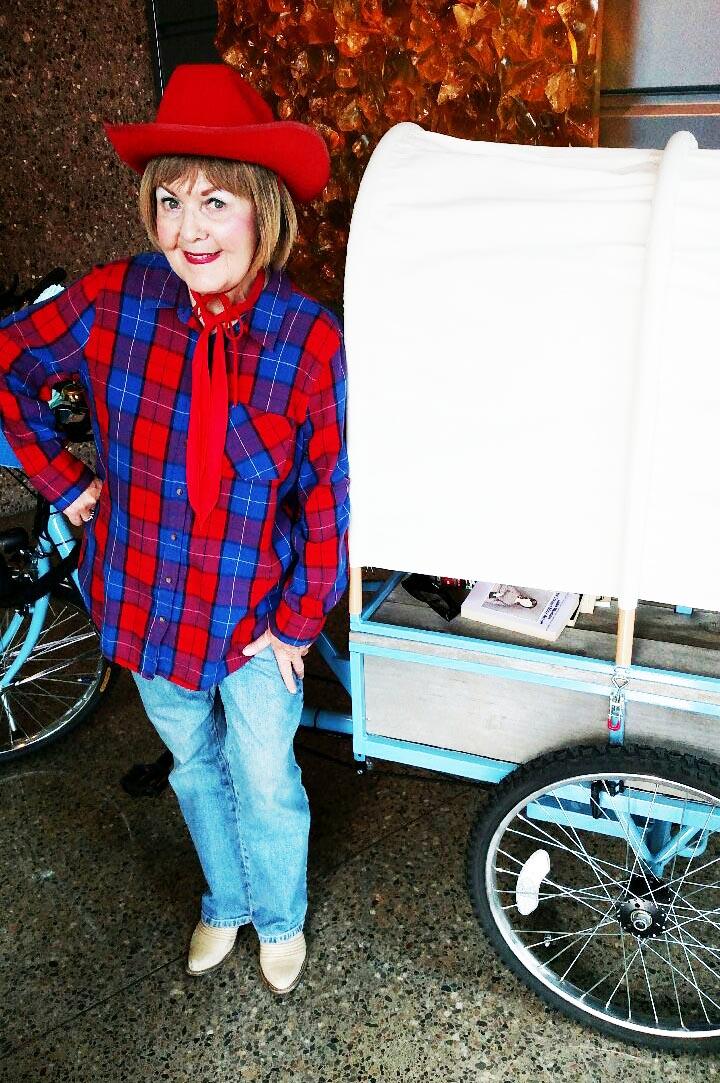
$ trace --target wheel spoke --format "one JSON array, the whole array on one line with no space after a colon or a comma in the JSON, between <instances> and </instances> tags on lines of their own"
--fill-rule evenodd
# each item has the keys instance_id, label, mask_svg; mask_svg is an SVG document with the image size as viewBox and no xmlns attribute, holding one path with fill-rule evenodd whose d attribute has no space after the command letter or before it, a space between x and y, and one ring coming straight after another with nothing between
<instances>
[{"instance_id":1,"label":"wheel spoke","mask_svg":"<svg viewBox=\"0 0 720 1083\"><path fill-rule=\"evenodd\" d=\"M95 695L105 668L96 631L89 616L81 606L50 598L44 623L28 657L14 678L0 690L4 734L0 739L0 758L21 750L27 752L37 743L48 739L73 723ZM31 624L32 610L23 620L12 640L0 654L0 677L14 664L26 641ZM15 615L6 610L2 623L8 628ZM14 734L10 726L11 717L16 727Z\"/></svg>"},{"instance_id":2,"label":"wheel spoke","mask_svg":"<svg viewBox=\"0 0 720 1083\"><path fill-rule=\"evenodd\" d=\"M538 893L538 897L540 901L567 899L580 902L585 901L589 899L596 902L606 902L605 898L602 896L591 894L593 888L584 888L574 889L546 879L544 883L553 886L557 886L564 889L556 892L546 892ZM517 889L498 889L498 894L502 894L515 895ZM506 872L506 874L517 877L519 875L514 872Z\"/></svg>"},{"instance_id":3,"label":"wheel spoke","mask_svg":"<svg viewBox=\"0 0 720 1083\"><path fill-rule=\"evenodd\" d=\"M560 933L556 935L551 935L551 931L547 930L526 930L527 935L543 935L543 939L530 944L525 945L529 951L536 947L548 947L550 943L576 936L588 935L592 930L589 928L587 929L570 932ZM617 937L621 934L619 929L606 932L599 931L599 923L592 935L596 936L611 937Z\"/></svg>"},{"instance_id":4,"label":"wheel spoke","mask_svg":"<svg viewBox=\"0 0 720 1083\"><path fill-rule=\"evenodd\" d=\"M513 828L508 829L508 833L524 837L536 842L549 845L569 853L597 872L598 866L606 865L624 873L626 869L619 865L597 859L589 860L587 856L580 851L572 848L556 839L546 831L542 830L542 837L538 838ZM615 882L604 869L600 867L600 871L607 877L608 884L615 886ZM524 817L518 816L518 820L529 823Z\"/></svg>"},{"instance_id":5,"label":"wheel spoke","mask_svg":"<svg viewBox=\"0 0 720 1083\"><path fill-rule=\"evenodd\" d=\"M680 822L678 826L677 833L679 835L683 831L684 819L688 804L687 798L684 799ZM678 857L678 852L677 849L673 857L670 874L670 879L674 879L676 864Z\"/></svg>"},{"instance_id":6,"label":"wheel spoke","mask_svg":"<svg viewBox=\"0 0 720 1083\"><path fill-rule=\"evenodd\" d=\"M615 805L613 796L609 790L607 780L602 780L608 797L612 803L612 809L625 834L626 846L626 856L629 848L633 848L634 860L632 868L629 873L629 880L632 881L638 867L645 883L650 897L653 903L657 902L653 893L653 889L648 878L645 862L641 860L641 849L646 848L646 839L649 826L652 821L652 815L658 793L658 787L656 783L654 790L649 812L645 818L645 825L637 849L633 843L630 827L631 820L629 816L627 822L623 818ZM606 810L599 806L601 811L610 822L612 822L606 814Z\"/></svg>"},{"instance_id":7,"label":"wheel spoke","mask_svg":"<svg viewBox=\"0 0 720 1083\"><path fill-rule=\"evenodd\" d=\"M690 924L700 921L704 921L718 931L720 931L720 924L712 920L712 916L720 913L720 909L709 911L701 911L694 907L687 907L694 912L695 916L685 919L681 922L677 922L674 926L669 927L668 931L678 930ZM673 910L676 909L673 905Z\"/></svg>"},{"instance_id":8,"label":"wheel spoke","mask_svg":"<svg viewBox=\"0 0 720 1083\"><path fill-rule=\"evenodd\" d=\"M708 1025L712 1025L705 1007L704 1000L708 999L712 1005L720 1010L720 1005L717 1004L701 990L695 978L694 972L686 948L685 953L692 979L690 979L671 962L667 960L648 943L648 949L652 952L676 974L691 986L697 994L702 1010Z\"/></svg>"},{"instance_id":9,"label":"wheel spoke","mask_svg":"<svg viewBox=\"0 0 720 1083\"><path fill-rule=\"evenodd\" d=\"M694 945L688 945L685 940L685 936L680 932L680 942L687 954L691 955L693 959L712 975L716 983L718 982L718 972L707 964L696 952Z\"/></svg>"},{"instance_id":10,"label":"wheel spoke","mask_svg":"<svg viewBox=\"0 0 720 1083\"><path fill-rule=\"evenodd\" d=\"M720 890L720 882L704 884L698 884L697 881L689 881L685 880L685 886L690 886L696 888L696 890L684 893L683 898L687 900L689 898L704 891L716 891Z\"/></svg>"},{"instance_id":11,"label":"wheel spoke","mask_svg":"<svg viewBox=\"0 0 720 1083\"><path fill-rule=\"evenodd\" d=\"M671 978L677 1006L678 1017L679 1017L681 1027L685 1030L685 1025L683 1019L681 1005L674 972L670 966ZM664 937L668 959L668 964L671 964L670 951L670 943L667 934L665 932Z\"/></svg>"},{"instance_id":12,"label":"wheel spoke","mask_svg":"<svg viewBox=\"0 0 720 1083\"><path fill-rule=\"evenodd\" d=\"M720 862L720 857L717 857L703 865L700 866L695 869L695 875L707 868L714 866ZM666 882L664 886L668 888L674 887L676 883L683 879L683 877L675 877L675 878ZM687 899L687 896L683 897Z\"/></svg>"},{"instance_id":13,"label":"wheel spoke","mask_svg":"<svg viewBox=\"0 0 720 1083\"><path fill-rule=\"evenodd\" d=\"M546 877L544 883L553 887L559 888L561 892L572 892L575 890L568 886L557 882ZM595 912L599 913L603 912L584 899L578 898L574 900L581 903ZM505 851L498 849L498 853L522 866L522 862ZM520 874L509 870L496 869L495 872L501 872L507 875L516 877ZM605 897L600 896L601 902L606 903ZM513 907L508 907L505 909L510 909Z\"/></svg>"},{"instance_id":14,"label":"wheel spoke","mask_svg":"<svg viewBox=\"0 0 720 1083\"><path fill-rule=\"evenodd\" d=\"M528 826L533 828L542 834L542 838L536 841L542 841L546 839L555 843L555 845L562 848L584 860L588 860L580 852L567 846L558 840L537 822L518 812L517 819ZM627 867L603 858L596 857L592 857L592 864L598 866L606 866L610 869L614 869L623 872L627 871ZM607 877L611 874L606 873Z\"/></svg>"},{"instance_id":15,"label":"wheel spoke","mask_svg":"<svg viewBox=\"0 0 720 1083\"><path fill-rule=\"evenodd\" d=\"M555 954L545 961L545 965L549 967L551 963L561 956L575 945L580 940L585 940L585 943L580 951L571 964L566 973L567 974L577 960L589 941L588 938L593 933L578 933L577 931L572 934L572 940L566 944ZM603 915L600 922L593 928L600 928L607 918L607 915ZM563 981L566 975L563 975Z\"/></svg>"},{"instance_id":16,"label":"wheel spoke","mask_svg":"<svg viewBox=\"0 0 720 1083\"><path fill-rule=\"evenodd\" d=\"M562 975L562 980L566 980L569 974L591 941L593 937L602 926L611 920L606 915L595 927L590 933L585 934L585 942L580 949L569 966Z\"/></svg>"},{"instance_id":17,"label":"wheel spoke","mask_svg":"<svg viewBox=\"0 0 720 1083\"><path fill-rule=\"evenodd\" d=\"M550 796L554 799L560 811L564 813L573 836L574 836L577 844L584 854L587 861L595 875L599 885L603 888L608 901L611 905L613 901L593 862L582 843L575 828L569 822L569 818L562 806L557 795L553 792ZM563 825L559 824L561 830L564 830Z\"/></svg>"},{"instance_id":18,"label":"wheel spoke","mask_svg":"<svg viewBox=\"0 0 720 1083\"><path fill-rule=\"evenodd\" d=\"M615 993L622 983L623 979L625 981L626 995L628 1006L627 1018L632 1020L632 1012L631 995L629 981L629 973L635 960L640 953L639 945L628 964L625 943L625 935L623 929L623 934L621 938L621 943L623 956L624 970L615 988L608 999L605 1006L607 1011L611 1003Z\"/></svg>"},{"instance_id":19,"label":"wheel spoke","mask_svg":"<svg viewBox=\"0 0 720 1083\"><path fill-rule=\"evenodd\" d=\"M701 843L702 837L713 814L718 808L710 806L702 829L697 842L689 859L684 872L679 879L681 888L689 871L691 865L695 858ZM669 886L671 886L675 881L671 880Z\"/></svg>"},{"instance_id":20,"label":"wheel spoke","mask_svg":"<svg viewBox=\"0 0 720 1083\"><path fill-rule=\"evenodd\" d=\"M41 721L37 718L26 704L21 704L22 708L30 717L37 725L38 729L43 729Z\"/></svg>"},{"instance_id":21,"label":"wheel spoke","mask_svg":"<svg viewBox=\"0 0 720 1083\"><path fill-rule=\"evenodd\" d=\"M642 950L640 950L640 956L644 973L652 1010L656 1025L659 1025L658 1017L652 992L652 988L647 970L644 954Z\"/></svg>"},{"instance_id":22,"label":"wheel spoke","mask_svg":"<svg viewBox=\"0 0 720 1083\"><path fill-rule=\"evenodd\" d=\"M683 942L687 941L691 942L693 949L704 951L717 958L720 959L720 949L711 947L703 943L694 936L688 929L683 929L683 940L668 936L672 930L665 934L669 942L679 947L683 947ZM715 975L718 978L717 972Z\"/></svg>"}]
</instances>

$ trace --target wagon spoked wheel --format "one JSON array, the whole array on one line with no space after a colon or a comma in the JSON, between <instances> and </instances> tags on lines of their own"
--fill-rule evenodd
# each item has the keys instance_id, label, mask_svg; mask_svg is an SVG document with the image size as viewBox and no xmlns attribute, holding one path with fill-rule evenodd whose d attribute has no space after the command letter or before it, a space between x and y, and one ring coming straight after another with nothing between
<instances>
[{"instance_id":1,"label":"wagon spoked wheel","mask_svg":"<svg viewBox=\"0 0 720 1083\"><path fill-rule=\"evenodd\" d=\"M515 973L546 1002L575 1019L620 1039L655 1048L711 1051L720 1048L720 768L699 758L664 749L604 746L569 749L546 755L518 768L503 781L471 832L468 847L467 881L477 917L496 951Z\"/></svg>"}]
</instances>

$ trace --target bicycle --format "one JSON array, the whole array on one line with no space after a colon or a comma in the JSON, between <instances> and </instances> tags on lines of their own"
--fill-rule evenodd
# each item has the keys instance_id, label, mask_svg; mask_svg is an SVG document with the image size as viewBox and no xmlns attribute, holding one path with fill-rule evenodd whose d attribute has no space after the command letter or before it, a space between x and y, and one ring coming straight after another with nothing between
<instances>
[{"instance_id":1,"label":"bicycle","mask_svg":"<svg viewBox=\"0 0 720 1083\"><path fill-rule=\"evenodd\" d=\"M14 525L0 531L0 762L12 760L58 740L95 713L113 685L120 669L101 654L99 634L86 609L77 581L77 566L80 544L64 515L25 482L20 463L0 429L0 466L4 477L11 477L37 499L32 526ZM57 427L71 440L81 442L92 438L92 430L81 384L68 379L55 386L49 405L55 412ZM58 291L57 278L47 286L52 274L43 278L35 297L27 293L18 296L24 301L42 302Z\"/></svg>"}]
</instances>

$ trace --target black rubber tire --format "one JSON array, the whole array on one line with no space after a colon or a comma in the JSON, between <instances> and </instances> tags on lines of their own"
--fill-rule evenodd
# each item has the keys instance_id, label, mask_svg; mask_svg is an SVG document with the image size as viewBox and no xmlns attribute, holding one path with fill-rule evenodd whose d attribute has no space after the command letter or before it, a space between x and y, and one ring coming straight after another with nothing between
<instances>
[{"instance_id":1,"label":"black rubber tire","mask_svg":"<svg viewBox=\"0 0 720 1083\"><path fill-rule=\"evenodd\" d=\"M578 746L546 754L518 767L496 787L489 804L479 815L469 835L466 862L467 885L475 914L488 941L499 957L518 978L545 1003L579 1023L627 1043L646 1048L701 1053L717 1052L720 1048L720 1037L694 1040L648 1035L630 1030L585 1012L556 994L533 975L508 945L495 922L486 892L485 871L488 852L497 828L517 804L540 788L583 774L610 775L616 773L650 773L705 791L720 800L720 765L669 749L640 746L606 746Z\"/></svg>"}]
</instances>

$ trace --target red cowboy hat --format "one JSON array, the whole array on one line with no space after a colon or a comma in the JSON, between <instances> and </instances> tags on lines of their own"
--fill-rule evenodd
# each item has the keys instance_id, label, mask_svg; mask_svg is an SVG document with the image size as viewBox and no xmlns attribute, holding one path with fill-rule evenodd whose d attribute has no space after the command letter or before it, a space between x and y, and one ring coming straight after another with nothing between
<instances>
[{"instance_id":1,"label":"red cowboy hat","mask_svg":"<svg viewBox=\"0 0 720 1083\"><path fill-rule=\"evenodd\" d=\"M320 194L329 177L329 154L323 138L310 127L297 121L276 121L270 108L256 91L229 64L181 64L173 71L161 100L154 123L114 125L104 122L105 133L122 160L140 175L151 158L163 155L193 155L246 161L272 169L285 183L292 196L304 202Z\"/></svg>"}]
</instances>

